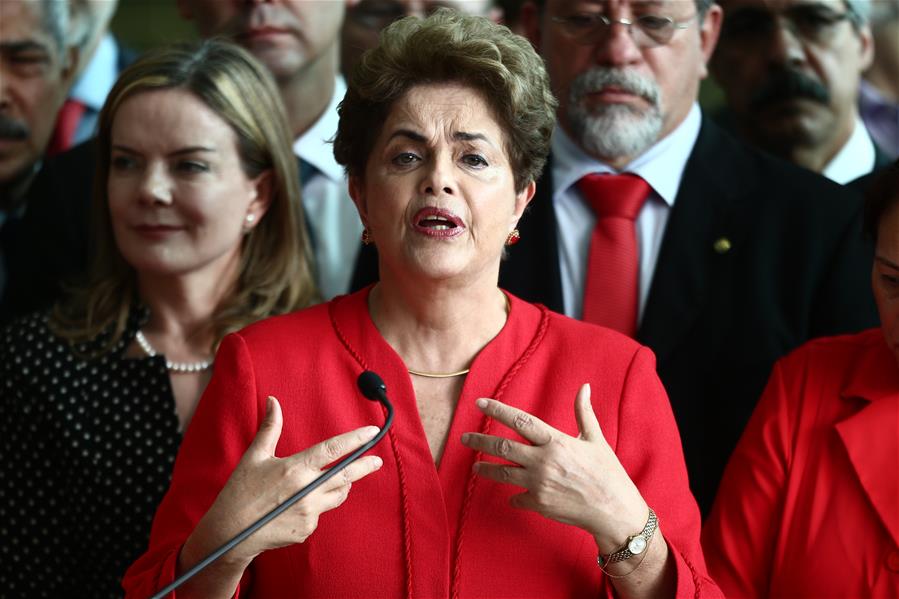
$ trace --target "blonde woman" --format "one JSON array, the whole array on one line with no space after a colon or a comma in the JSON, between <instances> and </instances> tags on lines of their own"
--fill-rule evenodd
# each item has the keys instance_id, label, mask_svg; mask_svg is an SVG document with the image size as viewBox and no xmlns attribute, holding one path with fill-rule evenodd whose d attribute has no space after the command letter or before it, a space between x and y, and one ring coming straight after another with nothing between
<instances>
[{"instance_id":1,"label":"blonde woman","mask_svg":"<svg viewBox=\"0 0 899 599\"><path fill-rule=\"evenodd\" d=\"M146 545L155 508L167 488L175 455L198 401L215 367L213 356L223 336L261 318L307 306L315 299L301 214L298 185L283 109L268 74L247 52L226 43L209 40L199 45L167 47L144 57L122 73L99 117L98 166L93 215L96 253L88 286L74 291L50 313L36 313L12 324L0 338L0 511L4 551L0 567L0 588L14 596L121 596L120 576Z\"/></svg>"}]
</instances>

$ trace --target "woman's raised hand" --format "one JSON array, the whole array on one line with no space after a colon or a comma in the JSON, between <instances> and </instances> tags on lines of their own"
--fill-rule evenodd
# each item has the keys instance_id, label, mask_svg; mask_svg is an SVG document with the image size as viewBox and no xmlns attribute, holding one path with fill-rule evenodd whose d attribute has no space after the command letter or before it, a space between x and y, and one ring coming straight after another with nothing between
<instances>
[{"instance_id":1,"label":"woman's raised hand","mask_svg":"<svg viewBox=\"0 0 899 599\"><path fill-rule=\"evenodd\" d=\"M276 458L274 452L281 433L283 421L279 402L273 397L269 397L266 414L255 437L209 510L199 522L185 544L179 557L179 572L183 572L319 476L327 465L354 451L373 438L379 430L376 426L368 426L338 435L285 458ZM383 463L379 456L366 456L359 459L256 532L222 557L218 566L208 568L185 586L209 596L217 595L220 588L211 578L233 590L243 571L253 558L264 551L303 542L315 531L320 515L339 506L347 499L352 483L379 469Z\"/></svg>"},{"instance_id":2,"label":"woman's raised hand","mask_svg":"<svg viewBox=\"0 0 899 599\"><path fill-rule=\"evenodd\" d=\"M479 399L477 405L483 412L518 433L531 444L520 443L501 436L467 433L462 436L462 442L471 448L513 463L513 465L479 461L473 466L479 475L500 482L522 487L525 491L512 497L512 506L535 511L554 520L579 527L591 533L604 553L612 551L625 539L644 528L648 515L648 507L605 439L590 402L590 387L585 383L577 394L574 408L579 431L577 438L565 434L526 412L492 399Z\"/></svg>"}]
</instances>

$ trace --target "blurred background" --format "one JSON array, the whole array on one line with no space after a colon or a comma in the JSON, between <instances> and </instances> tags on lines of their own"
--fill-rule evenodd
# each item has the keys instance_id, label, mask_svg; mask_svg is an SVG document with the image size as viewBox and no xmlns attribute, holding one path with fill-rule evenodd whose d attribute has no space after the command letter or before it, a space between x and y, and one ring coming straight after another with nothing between
<instances>
[{"instance_id":1,"label":"blurred background","mask_svg":"<svg viewBox=\"0 0 899 599\"><path fill-rule=\"evenodd\" d=\"M175 5L175 0L121 0L111 25L111 30L124 44L137 50L144 50L165 42L197 39L190 23L180 18Z\"/></svg>"},{"instance_id":2,"label":"blurred background","mask_svg":"<svg viewBox=\"0 0 899 599\"><path fill-rule=\"evenodd\" d=\"M126 46L139 50L145 50L161 43L196 39L196 35L190 23L180 18L174 0L121 0L111 25L111 30ZM708 78L703 84L700 94L700 102L706 110L716 112L723 102L723 97L718 87ZM338 2L345 0L325 0Z\"/></svg>"}]
</instances>

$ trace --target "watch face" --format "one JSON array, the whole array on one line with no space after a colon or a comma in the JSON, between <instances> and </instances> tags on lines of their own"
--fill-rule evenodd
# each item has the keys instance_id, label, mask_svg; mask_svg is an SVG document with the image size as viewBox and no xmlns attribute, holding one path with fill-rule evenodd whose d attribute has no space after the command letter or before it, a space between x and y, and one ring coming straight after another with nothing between
<instances>
[{"instance_id":1,"label":"watch face","mask_svg":"<svg viewBox=\"0 0 899 599\"><path fill-rule=\"evenodd\" d=\"M645 538L641 536L636 536L629 541L627 546L629 550L632 554L637 555L641 554L646 548L647 543Z\"/></svg>"}]
</instances>

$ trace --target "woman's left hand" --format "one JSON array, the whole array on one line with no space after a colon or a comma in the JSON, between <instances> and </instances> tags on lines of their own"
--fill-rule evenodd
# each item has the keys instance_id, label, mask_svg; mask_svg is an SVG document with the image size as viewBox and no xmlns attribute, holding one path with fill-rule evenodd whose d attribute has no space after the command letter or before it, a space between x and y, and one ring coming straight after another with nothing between
<instances>
[{"instance_id":1,"label":"woman's left hand","mask_svg":"<svg viewBox=\"0 0 899 599\"><path fill-rule=\"evenodd\" d=\"M483 412L516 432L532 444L525 444L499 436L468 433L462 435L462 443L473 449L514 463L510 465L480 461L473 465L477 474L501 483L507 483L522 487L526 491L511 497L511 504L516 507L535 511L548 518L584 529L594 536L601 551L612 552L629 536L643 529L648 517L648 507L604 437L590 401L590 386L586 384L579 389L574 406L579 433L576 438L561 432L528 413L492 399L479 399L476 404Z\"/></svg>"}]
</instances>

